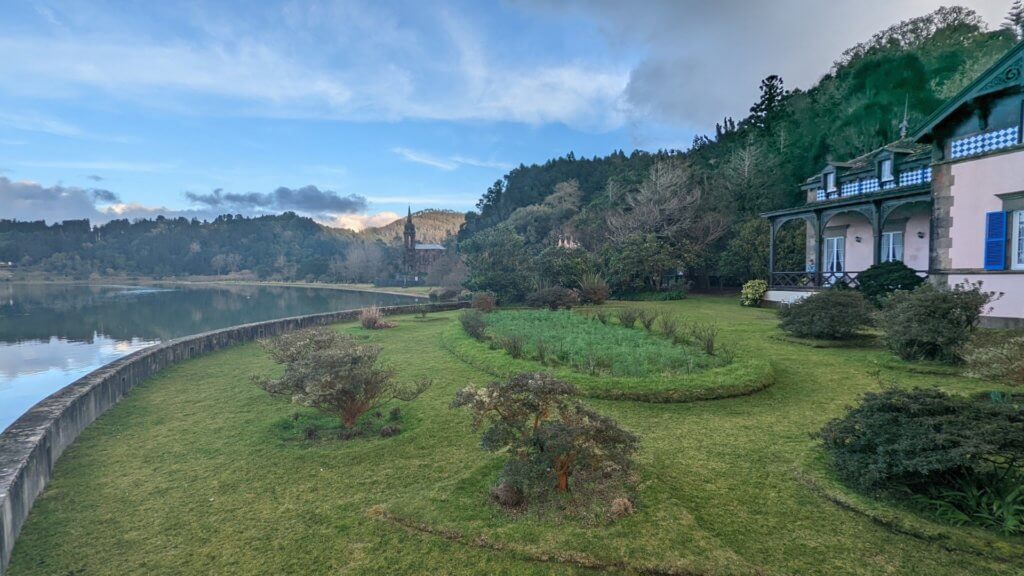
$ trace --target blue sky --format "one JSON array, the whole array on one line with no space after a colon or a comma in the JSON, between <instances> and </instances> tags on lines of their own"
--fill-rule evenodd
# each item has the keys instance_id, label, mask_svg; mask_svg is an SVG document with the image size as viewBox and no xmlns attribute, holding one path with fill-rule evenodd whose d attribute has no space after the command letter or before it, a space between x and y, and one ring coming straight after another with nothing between
<instances>
[{"instance_id":1,"label":"blue sky","mask_svg":"<svg viewBox=\"0 0 1024 576\"><path fill-rule=\"evenodd\" d=\"M208 217L224 212L253 214L293 209L329 224L354 227L385 222L407 206L469 210L487 186L517 164L538 162L573 151L577 156L602 155L616 149L687 147L695 132L708 132L722 115L742 116L756 96L759 79L770 73L781 73L790 87L811 85L848 46L903 18L924 14L942 3L924 0L822 2L781 0L771 3L665 1L624 2L571 0L499 2L53 2L6 1L0 31L0 199L0 217L39 219L135 217L164 213ZM997 26L1010 1L981 0L967 3ZM830 34L807 34L821 21L844 22Z\"/></svg>"}]
</instances>

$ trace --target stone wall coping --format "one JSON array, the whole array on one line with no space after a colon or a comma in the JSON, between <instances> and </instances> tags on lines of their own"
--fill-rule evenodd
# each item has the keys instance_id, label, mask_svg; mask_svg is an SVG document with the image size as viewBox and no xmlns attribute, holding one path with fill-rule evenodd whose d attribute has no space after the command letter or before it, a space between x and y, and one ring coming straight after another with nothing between
<instances>
[{"instance_id":1,"label":"stone wall coping","mask_svg":"<svg viewBox=\"0 0 1024 576\"><path fill-rule=\"evenodd\" d=\"M36 497L43 491L61 454L89 424L122 399L133 387L164 368L217 350L298 329L357 319L361 308L243 324L168 340L134 352L107 364L74 381L37 403L0 434L0 576L9 564L15 541ZM414 313L425 307L432 313L467 308L467 302L400 305L380 308L385 315Z\"/></svg>"}]
</instances>

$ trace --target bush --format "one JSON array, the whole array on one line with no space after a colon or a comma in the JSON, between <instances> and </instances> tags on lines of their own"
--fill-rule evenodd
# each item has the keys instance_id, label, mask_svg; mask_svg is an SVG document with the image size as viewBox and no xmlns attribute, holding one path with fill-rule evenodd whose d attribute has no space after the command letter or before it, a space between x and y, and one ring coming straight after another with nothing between
<instances>
[{"instance_id":1,"label":"bush","mask_svg":"<svg viewBox=\"0 0 1024 576\"><path fill-rule=\"evenodd\" d=\"M525 355L525 339L518 336L508 336L500 339L500 344L505 351L514 359L522 359Z\"/></svg>"},{"instance_id":2,"label":"bush","mask_svg":"<svg viewBox=\"0 0 1024 576\"><path fill-rule=\"evenodd\" d=\"M1007 338L1000 338L992 342L976 343L969 346L964 355L964 359L968 368L966 374L970 376L992 380L1012 385L1024 385L1024 336L1018 336Z\"/></svg>"},{"instance_id":3,"label":"bush","mask_svg":"<svg viewBox=\"0 0 1024 576\"><path fill-rule=\"evenodd\" d=\"M486 339L486 333L487 323L483 313L478 310L473 309L462 311L459 317L460 322L464 330L468 335L477 340L482 341Z\"/></svg>"},{"instance_id":4,"label":"bush","mask_svg":"<svg viewBox=\"0 0 1024 576\"><path fill-rule=\"evenodd\" d=\"M594 318L602 324L607 325L609 321L610 317L607 311L603 310L599 310L595 313Z\"/></svg>"},{"instance_id":5,"label":"bush","mask_svg":"<svg viewBox=\"0 0 1024 576\"><path fill-rule=\"evenodd\" d=\"M640 322L647 331L651 331L658 317L658 313L654 311L643 310L639 318Z\"/></svg>"},{"instance_id":6,"label":"bush","mask_svg":"<svg viewBox=\"0 0 1024 576\"><path fill-rule=\"evenodd\" d=\"M584 274L579 281L579 293L580 301L584 303L599 305L604 303L608 298L610 294L610 288L604 278L597 274Z\"/></svg>"},{"instance_id":7,"label":"bush","mask_svg":"<svg viewBox=\"0 0 1024 576\"><path fill-rule=\"evenodd\" d=\"M620 299L628 301L671 301L682 300L686 298L686 290L674 289L676 290L670 290L646 292L639 292L625 293L621 294Z\"/></svg>"},{"instance_id":8,"label":"bush","mask_svg":"<svg viewBox=\"0 0 1024 576\"><path fill-rule=\"evenodd\" d=\"M954 289L938 288L931 284L924 284L910 292L895 292L886 302L883 313L879 316L887 345L896 355L905 360L935 360L954 363L961 361L963 350L977 327L983 307L991 300L992 294L981 292L980 285L957 285Z\"/></svg>"},{"instance_id":9,"label":"bush","mask_svg":"<svg viewBox=\"0 0 1024 576\"><path fill-rule=\"evenodd\" d=\"M1007 402L998 395L976 397L954 396L937 389L914 389L909 391L890 388L881 392L865 394L860 405L850 409L844 416L828 422L818 435L827 451L832 455L834 468L843 480L856 487L869 490L898 487L919 491L930 485L950 486L965 476L980 477L993 469L1020 466L1024 459L1024 412L1019 404Z\"/></svg>"},{"instance_id":10,"label":"bush","mask_svg":"<svg viewBox=\"0 0 1024 576\"><path fill-rule=\"evenodd\" d=\"M614 420L595 412L574 398L578 394L574 386L543 373L521 373L504 382L493 382L480 389L470 386L458 392L451 406L467 408L471 412L474 431L483 428L481 445L487 451L504 454L508 459L492 497L501 502L516 503L515 493L523 494L526 502L556 493L579 492L587 486L623 480L631 468L638 445L637 437L619 427Z\"/></svg>"},{"instance_id":11,"label":"bush","mask_svg":"<svg viewBox=\"0 0 1024 576\"><path fill-rule=\"evenodd\" d=\"M382 310L376 306L371 306L361 310L359 320L362 327L366 329L383 329L395 327L394 323L383 321L384 316Z\"/></svg>"},{"instance_id":12,"label":"bush","mask_svg":"<svg viewBox=\"0 0 1024 576\"><path fill-rule=\"evenodd\" d=\"M932 485L925 487L921 494L911 494L911 502L944 522L955 525L972 524L1007 535L1024 534L1024 474L1014 471L1004 474L991 471L978 475L969 475L961 478L951 486Z\"/></svg>"},{"instance_id":13,"label":"bush","mask_svg":"<svg viewBox=\"0 0 1024 576\"><path fill-rule=\"evenodd\" d=\"M387 438L395 436L401 433L401 427L396 424L389 424L382 427L379 432L379 436L383 438Z\"/></svg>"},{"instance_id":14,"label":"bush","mask_svg":"<svg viewBox=\"0 0 1024 576\"><path fill-rule=\"evenodd\" d=\"M271 394L286 396L296 403L313 407L338 417L345 428L353 428L360 416L394 399L411 401L430 386L430 381L424 380L410 386L401 386L394 381L395 371L379 362L380 346L358 344L352 336L341 334L329 328L315 328L293 332L268 340L261 341L261 345L277 363L285 365L283 375L279 378L254 377L255 382Z\"/></svg>"},{"instance_id":15,"label":"bush","mask_svg":"<svg viewBox=\"0 0 1024 576\"><path fill-rule=\"evenodd\" d=\"M871 319L869 307L861 294L855 291L830 289L813 294L797 302L782 307L778 310L782 329L798 337L839 340L849 338L855 335L856 331L870 325Z\"/></svg>"},{"instance_id":16,"label":"bush","mask_svg":"<svg viewBox=\"0 0 1024 576\"><path fill-rule=\"evenodd\" d=\"M488 313L494 310L496 306L496 298L491 292L478 292L473 295L471 307L484 313Z\"/></svg>"},{"instance_id":17,"label":"bush","mask_svg":"<svg viewBox=\"0 0 1024 576\"><path fill-rule=\"evenodd\" d=\"M533 307L546 307L552 310L556 310L560 308L570 309L579 303L579 299L575 291L559 286L554 287L544 288L536 291L527 296L526 301L527 305Z\"/></svg>"},{"instance_id":18,"label":"bush","mask_svg":"<svg viewBox=\"0 0 1024 576\"><path fill-rule=\"evenodd\" d=\"M663 315L660 322L659 329L662 335L674 342L677 340L682 323L680 319L675 316Z\"/></svg>"},{"instance_id":19,"label":"bush","mask_svg":"<svg viewBox=\"0 0 1024 576\"><path fill-rule=\"evenodd\" d=\"M693 340L709 355L713 356L715 353L715 348L717 337L719 330L718 325L714 323L694 323L690 328L690 334Z\"/></svg>"},{"instance_id":20,"label":"bush","mask_svg":"<svg viewBox=\"0 0 1024 576\"><path fill-rule=\"evenodd\" d=\"M620 325L627 328L633 328L643 313L641 309L634 307L620 309L617 314Z\"/></svg>"},{"instance_id":21,"label":"bush","mask_svg":"<svg viewBox=\"0 0 1024 576\"><path fill-rule=\"evenodd\" d=\"M857 275L858 288L864 296L867 301L877 307L881 307L885 300L893 293L898 290L907 291L913 290L923 283L923 279L916 274L913 270L900 261L890 261L873 265L863 272Z\"/></svg>"},{"instance_id":22,"label":"bush","mask_svg":"<svg viewBox=\"0 0 1024 576\"><path fill-rule=\"evenodd\" d=\"M768 290L768 285L766 281L762 280L751 280L742 285L741 296L741 305L752 307L759 307L762 303L765 296Z\"/></svg>"},{"instance_id":23,"label":"bush","mask_svg":"<svg viewBox=\"0 0 1024 576\"><path fill-rule=\"evenodd\" d=\"M447 287L435 288L430 291L429 296L430 300L436 302L443 302L454 301L458 299L463 291L461 287L457 286L449 286Z\"/></svg>"}]
</instances>

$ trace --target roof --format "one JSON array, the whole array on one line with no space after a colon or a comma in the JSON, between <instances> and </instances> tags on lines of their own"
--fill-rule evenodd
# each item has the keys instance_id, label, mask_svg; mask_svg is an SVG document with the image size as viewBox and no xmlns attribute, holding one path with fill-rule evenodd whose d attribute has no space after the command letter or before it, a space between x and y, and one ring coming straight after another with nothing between
<instances>
[{"instance_id":1,"label":"roof","mask_svg":"<svg viewBox=\"0 0 1024 576\"><path fill-rule=\"evenodd\" d=\"M888 151L897 154L904 154L908 156L900 161L904 163L920 159L929 158L931 154L930 147L925 144L919 144L910 138L905 138L890 143L850 160L843 162L828 162L829 165L855 171L873 167L873 160L875 156L884 151ZM804 181L808 183L817 179L821 174L815 174Z\"/></svg>"},{"instance_id":2,"label":"roof","mask_svg":"<svg viewBox=\"0 0 1024 576\"><path fill-rule=\"evenodd\" d=\"M1024 40L1015 46L1005 55L958 94L932 114L912 136L913 140L918 141L926 140L934 128L963 105L975 98L1016 86L1024 87Z\"/></svg>"},{"instance_id":3,"label":"roof","mask_svg":"<svg viewBox=\"0 0 1024 576\"><path fill-rule=\"evenodd\" d=\"M446 249L443 245L439 244L435 244L431 243L432 244L417 244L415 247L416 250L444 250Z\"/></svg>"}]
</instances>

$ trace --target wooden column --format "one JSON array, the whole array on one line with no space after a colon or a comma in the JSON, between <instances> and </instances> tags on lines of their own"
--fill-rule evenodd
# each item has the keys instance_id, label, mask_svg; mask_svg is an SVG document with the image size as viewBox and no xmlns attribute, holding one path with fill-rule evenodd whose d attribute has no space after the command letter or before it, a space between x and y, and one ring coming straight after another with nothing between
<instances>
[{"instance_id":1,"label":"wooden column","mask_svg":"<svg viewBox=\"0 0 1024 576\"><path fill-rule=\"evenodd\" d=\"M770 220L769 264L769 274L768 283L770 287L774 286L775 258L775 244L776 230L775 219Z\"/></svg>"}]
</instances>

